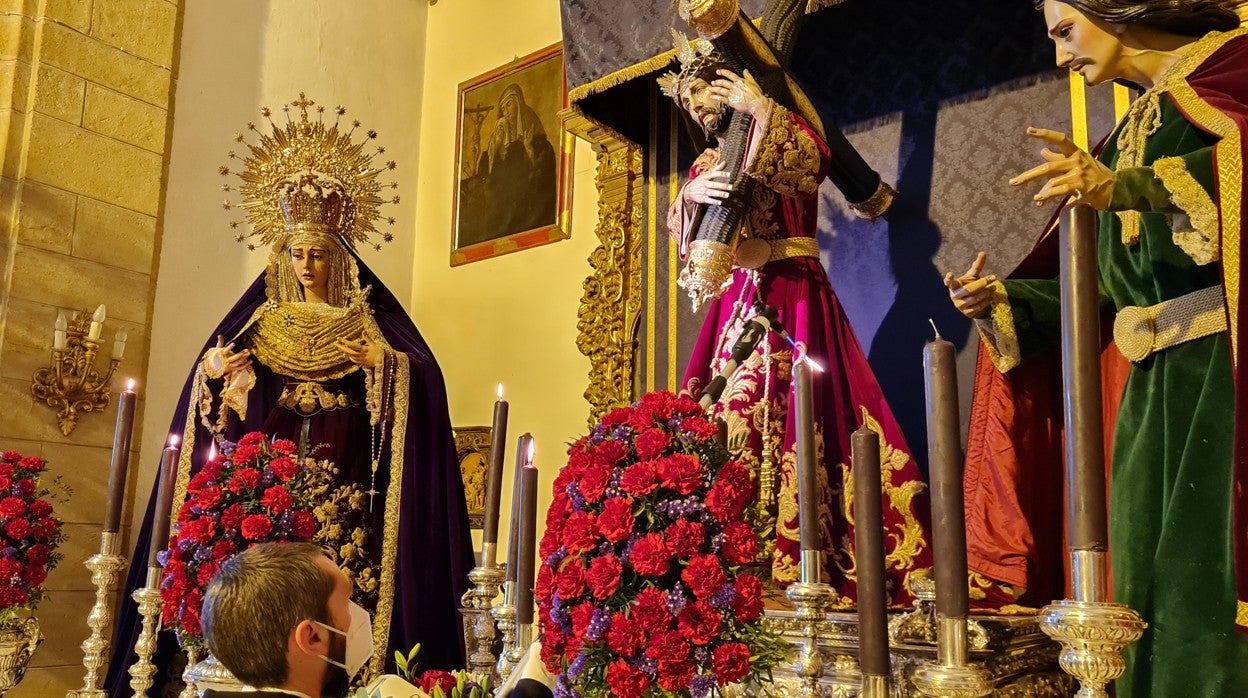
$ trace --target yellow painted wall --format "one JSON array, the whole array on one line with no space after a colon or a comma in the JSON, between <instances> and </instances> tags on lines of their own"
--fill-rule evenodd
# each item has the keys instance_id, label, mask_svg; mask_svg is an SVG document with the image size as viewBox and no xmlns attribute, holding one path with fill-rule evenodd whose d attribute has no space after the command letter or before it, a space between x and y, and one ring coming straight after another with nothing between
<instances>
[{"instance_id":1,"label":"yellow painted wall","mask_svg":"<svg viewBox=\"0 0 1248 698\"><path fill-rule=\"evenodd\" d=\"M576 315L588 266L587 258L598 242L593 232L597 199L593 184L594 156L583 143L578 143L571 239L454 268L448 266L455 167L455 110L459 83L560 40L559 4L553 0L441 0L429 9L421 137L420 185L417 191L416 245L412 274L412 314L436 353L446 378L453 424L463 426L490 423L495 384L502 380L511 405L505 490L509 490L516 436L528 430L536 438L540 510L545 511L554 474L563 461L567 443L585 430L589 406L583 398L590 363L576 348ZM510 491L503 492L503 517L510 509ZM505 524L499 545L506 546Z\"/></svg>"}]
</instances>

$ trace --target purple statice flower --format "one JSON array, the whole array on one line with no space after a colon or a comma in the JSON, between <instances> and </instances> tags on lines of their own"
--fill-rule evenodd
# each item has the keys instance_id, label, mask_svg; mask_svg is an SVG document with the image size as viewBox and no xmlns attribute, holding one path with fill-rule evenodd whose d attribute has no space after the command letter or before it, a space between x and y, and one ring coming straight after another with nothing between
<instances>
[{"instance_id":1,"label":"purple statice flower","mask_svg":"<svg viewBox=\"0 0 1248 698\"><path fill-rule=\"evenodd\" d=\"M275 476L270 469L266 468L263 473L259 481L259 487L264 488L272 486L275 481Z\"/></svg>"},{"instance_id":2,"label":"purple statice flower","mask_svg":"<svg viewBox=\"0 0 1248 698\"><path fill-rule=\"evenodd\" d=\"M196 545L194 541L188 538L189 539L183 539L178 542L179 549L184 553L191 551Z\"/></svg>"},{"instance_id":3,"label":"purple statice flower","mask_svg":"<svg viewBox=\"0 0 1248 698\"><path fill-rule=\"evenodd\" d=\"M678 416L674 416L667 421L666 424L669 429L674 431L678 431L680 429L682 418Z\"/></svg>"},{"instance_id":4,"label":"purple statice flower","mask_svg":"<svg viewBox=\"0 0 1248 698\"><path fill-rule=\"evenodd\" d=\"M622 425L617 425L613 432L612 436L614 440L625 441L630 437L630 429L625 425L621 424Z\"/></svg>"},{"instance_id":5,"label":"purple statice flower","mask_svg":"<svg viewBox=\"0 0 1248 698\"><path fill-rule=\"evenodd\" d=\"M704 509L702 501L697 496L691 496L684 499L674 499L660 503L657 508L659 512L673 519L683 517L687 518L693 521L699 520Z\"/></svg>"},{"instance_id":6,"label":"purple statice flower","mask_svg":"<svg viewBox=\"0 0 1248 698\"><path fill-rule=\"evenodd\" d=\"M730 607L735 600L736 596L736 592L732 583L727 583L711 596L709 601L712 607L723 610Z\"/></svg>"},{"instance_id":7,"label":"purple statice flower","mask_svg":"<svg viewBox=\"0 0 1248 698\"><path fill-rule=\"evenodd\" d=\"M711 552L718 555L722 549L725 539L722 532L714 535L710 538Z\"/></svg>"},{"instance_id":8,"label":"purple statice flower","mask_svg":"<svg viewBox=\"0 0 1248 698\"><path fill-rule=\"evenodd\" d=\"M614 545L609 542L604 542L599 545L596 551L598 556L603 556L614 553Z\"/></svg>"},{"instance_id":9,"label":"purple statice flower","mask_svg":"<svg viewBox=\"0 0 1248 698\"><path fill-rule=\"evenodd\" d=\"M566 548L561 547L546 558L545 564L553 569L551 570L557 569L560 563L566 558L567 554Z\"/></svg>"},{"instance_id":10,"label":"purple statice flower","mask_svg":"<svg viewBox=\"0 0 1248 698\"><path fill-rule=\"evenodd\" d=\"M716 678L712 675L695 675L690 682L689 689L691 698L708 698L712 695L712 691L716 684Z\"/></svg>"},{"instance_id":11,"label":"purple statice flower","mask_svg":"<svg viewBox=\"0 0 1248 698\"><path fill-rule=\"evenodd\" d=\"M13 559L17 557L18 551L15 547L11 546L6 546L0 554L6 559Z\"/></svg>"},{"instance_id":12,"label":"purple statice flower","mask_svg":"<svg viewBox=\"0 0 1248 698\"><path fill-rule=\"evenodd\" d=\"M642 671L653 677L657 674L658 668L658 661L648 657L643 653L628 662L633 665L633 667Z\"/></svg>"},{"instance_id":13,"label":"purple statice flower","mask_svg":"<svg viewBox=\"0 0 1248 698\"><path fill-rule=\"evenodd\" d=\"M698 664L705 665L711 661L711 655L710 650L704 646L703 647L699 647L694 650L694 657Z\"/></svg>"},{"instance_id":14,"label":"purple statice flower","mask_svg":"<svg viewBox=\"0 0 1248 698\"><path fill-rule=\"evenodd\" d=\"M589 659L589 655L586 651L582 650L577 655L573 661L569 665L566 675L569 680L575 681L583 671Z\"/></svg>"},{"instance_id":15,"label":"purple statice flower","mask_svg":"<svg viewBox=\"0 0 1248 698\"><path fill-rule=\"evenodd\" d=\"M672 589L666 595L665 602L669 611L675 616L678 616L685 608L687 601L684 588L680 582L676 582Z\"/></svg>"},{"instance_id":16,"label":"purple statice flower","mask_svg":"<svg viewBox=\"0 0 1248 698\"><path fill-rule=\"evenodd\" d=\"M157 559L162 568L167 566L170 555L170 551L167 549L157 552Z\"/></svg>"},{"instance_id":17,"label":"purple statice flower","mask_svg":"<svg viewBox=\"0 0 1248 698\"><path fill-rule=\"evenodd\" d=\"M586 508L586 502L583 496L579 491L579 487L577 483L571 483L567 486L566 490L570 498L570 502L574 511L584 511Z\"/></svg>"},{"instance_id":18,"label":"purple statice flower","mask_svg":"<svg viewBox=\"0 0 1248 698\"><path fill-rule=\"evenodd\" d=\"M594 444L600 444L606 439L605 434L603 427L600 424L599 427L595 429L594 433L590 437L589 441Z\"/></svg>"},{"instance_id":19,"label":"purple statice flower","mask_svg":"<svg viewBox=\"0 0 1248 698\"><path fill-rule=\"evenodd\" d=\"M569 678L567 674L560 674L556 682L555 689L553 693L554 698L582 698L582 694L575 690L572 686Z\"/></svg>"},{"instance_id":20,"label":"purple statice flower","mask_svg":"<svg viewBox=\"0 0 1248 698\"><path fill-rule=\"evenodd\" d=\"M563 607L557 591L552 594L552 598L550 616L552 621L559 627L560 631L566 634L571 633L572 627L570 617L570 613Z\"/></svg>"},{"instance_id":21,"label":"purple statice flower","mask_svg":"<svg viewBox=\"0 0 1248 698\"><path fill-rule=\"evenodd\" d=\"M620 555L620 560L622 564L627 562L631 554L632 549L638 540L642 537L641 533L634 532L630 535L624 548Z\"/></svg>"},{"instance_id":22,"label":"purple statice flower","mask_svg":"<svg viewBox=\"0 0 1248 698\"><path fill-rule=\"evenodd\" d=\"M213 550L208 547L200 547L194 551L193 557L196 561L203 562L213 559Z\"/></svg>"},{"instance_id":23,"label":"purple statice flower","mask_svg":"<svg viewBox=\"0 0 1248 698\"><path fill-rule=\"evenodd\" d=\"M594 612L591 618L590 623L586 631L586 638L591 641L596 642L600 640L609 628L610 624L610 613L606 608L598 607Z\"/></svg>"}]
</instances>

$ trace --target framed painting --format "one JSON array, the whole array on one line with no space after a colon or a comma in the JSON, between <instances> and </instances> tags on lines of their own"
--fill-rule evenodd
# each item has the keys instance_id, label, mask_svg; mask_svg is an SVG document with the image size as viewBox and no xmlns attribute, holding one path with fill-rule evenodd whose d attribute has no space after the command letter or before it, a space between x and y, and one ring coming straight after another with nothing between
<instances>
[{"instance_id":1,"label":"framed painting","mask_svg":"<svg viewBox=\"0 0 1248 698\"><path fill-rule=\"evenodd\" d=\"M564 130L558 113L568 104L561 44L555 44L464 82L458 88L456 144L456 177L452 221L451 267L568 238L570 232L573 137Z\"/></svg>"},{"instance_id":2,"label":"framed painting","mask_svg":"<svg viewBox=\"0 0 1248 698\"><path fill-rule=\"evenodd\" d=\"M470 528L481 529L484 525L487 469L490 457L492 428L488 426L453 427L453 435L457 458L463 482Z\"/></svg>"}]
</instances>

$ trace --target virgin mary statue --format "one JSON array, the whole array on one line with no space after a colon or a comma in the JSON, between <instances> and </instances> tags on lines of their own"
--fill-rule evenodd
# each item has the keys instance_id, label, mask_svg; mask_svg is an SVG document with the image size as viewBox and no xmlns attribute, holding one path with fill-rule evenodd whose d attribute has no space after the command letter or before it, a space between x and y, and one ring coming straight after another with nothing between
<instances>
[{"instance_id":1,"label":"virgin mary statue","mask_svg":"<svg viewBox=\"0 0 1248 698\"><path fill-rule=\"evenodd\" d=\"M177 512L189 480L208 457L210 443L235 442L252 430L296 442L301 454L331 463L336 476L331 495L316 510L321 526L316 539L353 583L352 599L371 612L374 653L367 665L373 674L383 671L387 658L421 643L421 668L453 669L464 665L458 606L473 559L463 486L454 450L443 375L427 344L395 298L354 251L355 244L393 236L377 232L378 206L399 201L381 195L395 184L377 181L394 163L373 163L382 148L369 148L374 132L353 143L355 131L307 114L312 103L302 96L287 108L299 114L265 134L251 125L259 140L244 156L237 189L250 231L235 238L255 237L272 249L266 270L255 280L213 332L190 371L170 427L183 441L173 510ZM126 673L141 623L129 592L146 581L143 565L131 565L107 683L113 695L128 695ZM151 543L164 548L168 541L151 541L152 498L136 542L136 561ZM164 632L154 664L167 668L176 649L172 635Z\"/></svg>"}]
</instances>

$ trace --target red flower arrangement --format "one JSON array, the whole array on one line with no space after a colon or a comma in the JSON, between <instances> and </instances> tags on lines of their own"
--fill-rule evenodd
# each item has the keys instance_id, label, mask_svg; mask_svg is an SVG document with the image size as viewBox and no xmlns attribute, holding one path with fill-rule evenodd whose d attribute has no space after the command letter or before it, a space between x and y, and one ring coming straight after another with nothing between
<instances>
[{"instance_id":1,"label":"red flower arrangement","mask_svg":"<svg viewBox=\"0 0 1248 698\"><path fill-rule=\"evenodd\" d=\"M24 457L16 451L5 451L0 456L0 623L9 621L19 609L33 611L45 595L44 584L49 573L64 557L55 551L64 539L61 521L53 515L53 507L48 498L50 491L40 482L47 463L37 456Z\"/></svg>"},{"instance_id":2,"label":"red flower arrangement","mask_svg":"<svg viewBox=\"0 0 1248 698\"><path fill-rule=\"evenodd\" d=\"M746 508L756 494L752 475L716 442L717 430L694 401L665 392L653 392L631 406L610 411L592 433L571 445L568 464L558 474L539 552L543 561L534 586L543 630L542 659L550 671L557 673L556 698L689 696L707 698L727 684L764 679L784 659L787 643L762 623L764 584L747 570L760 550L763 530L749 523Z\"/></svg>"},{"instance_id":3,"label":"red flower arrangement","mask_svg":"<svg viewBox=\"0 0 1248 698\"><path fill-rule=\"evenodd\" d=\"M184 501L178 512L168 549L160 554L164 571L161 584L164 626L174 628L183 647L202 647L201 613L204 591L222 563L234 555L254 545L271 541L311 541L319 530L314 511L319 497L325 494L330 484L328 464L308 458L301 464L295 459L296 445L287 439L268 442L260 431L246 434L236 445L228 443L190 479Z\"/></svg>"}]
</instances>

